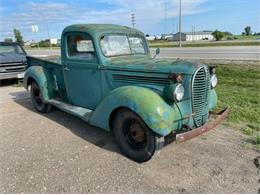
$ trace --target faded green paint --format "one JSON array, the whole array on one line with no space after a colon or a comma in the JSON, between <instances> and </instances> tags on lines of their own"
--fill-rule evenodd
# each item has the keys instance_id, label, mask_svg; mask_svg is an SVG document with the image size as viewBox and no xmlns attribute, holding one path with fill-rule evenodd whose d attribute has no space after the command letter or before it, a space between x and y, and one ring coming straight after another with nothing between
<instances>
[{"instance_id":1,"label":"faded green paint","mask_svg":"<svg viewBox=\"0 0 260 195\"><path fill-rule=\"evenodd\" d=\"M195 127L194 121L192 117L193 112L192 101L192 81L194 74L198 69L203 67L207 69L206 65L195 62L169 59L155 59L151 58L147 42L144 43L147 50L147 55L128 55L108 58L103 55L99 43L101 36L108 34L116 34L135 35L141 37L145 40L144 34L136 29L114 25L107 25L103 24L89 25L81 24L83 25L73 25L64 29L61 39L61 59L42 60L28 56L28 66L24 80L27 86L27 78L33 78L39 85L43 93L44 100L58 107L87 121L91 124L102 128L109 131L110 129L109 122L112 112L118 108L125 107L130 109L141 117L150 129L159 134L164 136L173 131L183 131L182 126ZM67 57L67 36L73 33L88 35L93 41L97 61L90 62L83 59L74 59ZM185 93L182 101L176 102L172 99L172 94L176 86L176 82L169 79L171 73L182 74L183 78L182 83L185 89ZM209 91L209 98L206 106L202 112L207 112L215 106L217 101L216 91L213 89Z\"/></svg>"},{"instance_id":2,"label":"faded green paint","mask_svg":"<svg viewBox=\"0 0 260 195\"><path fill-rule=\"evenodd\" d=\"M43 101L47 101L51 98L53 97L53 84L52 80L50 76L43 67L39 66L32 66L27 69L24 76L24 84L27 89L28 79L30 78L34 80L38 85L41 91L42 95Z\"/></svg>"},{"instance_id":3,"label":"faded green paint","mask_svg":"<svg viewBox=\"0 0 260 195\"><path fill-rule=\"evenodd\" d=\"M102 101L98 106L94 112L90 119L90 123L94 125L98 126L102 128L109 129L109 118L114 109L120 107L125 107L137 113L145 122L152 130L159 134L164 136L170 133L173 129L177 129L180 127L179 122L173 122L181 119L180 113L176 106L170 106L157 94L150 90L146 88L133 86L127 86L123 87L120 87L110 92Z\"/></svg>"}]
</instances>

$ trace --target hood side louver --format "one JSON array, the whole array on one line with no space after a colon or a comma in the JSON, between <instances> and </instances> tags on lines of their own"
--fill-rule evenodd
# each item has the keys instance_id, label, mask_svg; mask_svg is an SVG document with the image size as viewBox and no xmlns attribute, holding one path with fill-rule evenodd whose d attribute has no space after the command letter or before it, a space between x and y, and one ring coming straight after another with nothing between
<instances>
[{"instance_id":1,"label":"hood side louver","mask_svg":"<svg viewBox=\"0 0 260 195\"><path fill-rule=\"evenodd\" d=\"M153 77L137 76L131 75L113 74L113 79L118 82L133 83L133 84L137 83L148 84L167 85L171 83L170 79L168 78Z\"/></svg>"}]
</instances>

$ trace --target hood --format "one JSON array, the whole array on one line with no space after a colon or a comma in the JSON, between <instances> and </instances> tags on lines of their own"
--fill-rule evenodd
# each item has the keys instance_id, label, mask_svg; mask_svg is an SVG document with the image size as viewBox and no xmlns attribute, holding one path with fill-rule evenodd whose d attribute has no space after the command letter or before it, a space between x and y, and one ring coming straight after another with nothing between
<instances>
[{"instance_id":1,"label":"hood","mask_svg":"<svg viewBox=\"0 0 260 195\"><path fill-rule=\"evenodd\" d=\"M16 53L0 53L0 63L8 63L21 62L25 62L26 60L26 59L25 55Z\"/></svg>"},{"instance_id":2,"label":"hood","mask_svg":"<svg viewBox=\"0 0 260 195\"><path fill-rule=\"evenodd\" d=\"M116 57L112 58L108 61L106 65L114 69L127 70L133 70L142 72L146 72L167 73L175 73L190 74L194 74L194 72L200 67L204 65L197 62L186 61L182 60L168 59L158 58L160 59L154 59L149 57L131 56L123 56L121 57Z\"/></svg>"}]
</instances>

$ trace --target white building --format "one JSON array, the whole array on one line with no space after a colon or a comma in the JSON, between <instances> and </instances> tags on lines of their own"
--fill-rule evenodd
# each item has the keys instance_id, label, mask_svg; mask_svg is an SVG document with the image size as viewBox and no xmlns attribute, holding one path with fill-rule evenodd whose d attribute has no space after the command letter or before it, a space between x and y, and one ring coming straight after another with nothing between
<instances>
[{"instance_id":1,"label":"white building","mask_svg":"<svg viewBox=\"0 0 260 195\"><path fill-rule=\"evenodd\" d=\"M214 40L214 38L212 34L212 31L200 31L196 32L190 32L182 33L182 41L191 41L208 40ZM173 40L175 41L179 41L179 33L177 33L173 35Z\"/></svg>"},{"instance_id":2,"label":"white building","mask_svg":"<svg viewBox=\"0 0 260 195\"><path fill-rule=\"evenodd\" d=\"M32 40L28 40L24 42L25 47L26 46L29 46L35 42Z\"/></svg>"},{"instance_id":3,"label":"white building","mask_svg":"<svg viewBox=\"0 0 260 195\"><path fill-rule=\"evenodd\" d=\"M172 34L162 34L161 39L166 40L172 40L174 35L175 34L170 33Z\"/></svg>"},{"instance_id":4,"label":"white building","mask_svg":"<svg viewBox=\"0 0 260 195\"><path fill-rule=\"evenodd\" d=\"M58 39L56 38L51 38L50 40L51 44L57 44L58 43Z\"/></svg>"},{"instance_id":5,"label":"white building","mask_svg":"<svg viewBox=\"0 0 260 195\"><path fill-rule=\"evenodd\" d=\"M154 36L146 36L146 40L151 41L155 40L157 38Z\"/></svg>"}]
</instances>

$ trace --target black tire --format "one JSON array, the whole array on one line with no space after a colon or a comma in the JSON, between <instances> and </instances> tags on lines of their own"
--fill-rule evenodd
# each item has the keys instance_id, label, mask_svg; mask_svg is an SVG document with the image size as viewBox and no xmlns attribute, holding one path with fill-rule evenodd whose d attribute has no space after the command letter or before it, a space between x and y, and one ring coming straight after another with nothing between
<instances>
[{"instance_id":1,"label":"black tire","mask_svg":"<svg viewBox=\"0 0 260 195\"><path fill-rule=\"evenodd\" d=\"M164 138L160 137L150 130L140 117L136 114L128 109L120 109L117 113L113 122L113 130L114 136L122 152L128 157L133 160L137 162L144 162L150 160L157 151L163 147L164 143Z\"/></svg>"},{"instance_id":2,"label":"black tire","mask_svg":"<svg viewBox=\"0 0 260 195\"><path fill-rule=\"evenodd\" d=\"M32 82L31 87L31 98L34 108L38 111L42 113L46 113L50 111L51 109L51 105L47 104L42 101L42 96L41 91L39 87L36 82Z\"/></svg>"}]
</instances>

